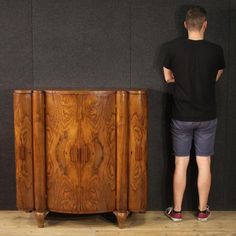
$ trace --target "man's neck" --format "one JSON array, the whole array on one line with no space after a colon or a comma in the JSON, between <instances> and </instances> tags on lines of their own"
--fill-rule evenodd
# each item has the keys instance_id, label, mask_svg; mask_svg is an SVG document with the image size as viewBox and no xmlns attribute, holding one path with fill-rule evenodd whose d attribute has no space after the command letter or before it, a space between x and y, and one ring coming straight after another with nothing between
<instances>
[{"instance_id":1,"label":"man's neck","mask_svg":"<svg viewBox=\"0 0 236 236\"><path fill-rule=\"evenodd\" d=\"M188 39L193 40L203 40L204 38L204 34L202 32L198 31L188 31Z\"/></svg>"}]
</instances>

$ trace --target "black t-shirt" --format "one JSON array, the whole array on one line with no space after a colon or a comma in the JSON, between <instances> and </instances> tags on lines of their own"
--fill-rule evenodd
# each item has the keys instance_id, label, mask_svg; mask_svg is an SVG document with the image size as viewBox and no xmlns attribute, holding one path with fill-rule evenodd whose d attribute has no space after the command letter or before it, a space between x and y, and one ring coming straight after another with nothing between
<instances>
[{"instance_id":1,"label":"black t-shirt","mask_svg":"<svg viewBox=\"0 0 236 236\"><path fill-rule=\"evenodd\" d=\"M173 83L173 95L172 118L174 119L186 121L204 121L213 119L217 117L216 110L215 92L216 76L219 69L225 68L225 61L222 47L204 39L202 40L193 40L185 38L174 40L168 43L166 49L163 65L165 67L172 70L175 79L175 83Z\"/></svg>"}]
</instances>

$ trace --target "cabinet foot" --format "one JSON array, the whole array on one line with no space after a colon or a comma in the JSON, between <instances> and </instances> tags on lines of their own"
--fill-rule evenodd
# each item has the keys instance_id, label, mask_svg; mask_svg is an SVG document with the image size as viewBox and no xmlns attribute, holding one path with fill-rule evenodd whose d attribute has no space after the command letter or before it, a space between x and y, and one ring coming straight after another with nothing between
<instances>
[{"instance_id":1,"label":"cabinet foot","mask_svg":"<svg viewBox=\"0 0 236 236\"><path fill-rule=\"evenodd\" d=\"M44 226L44 222L45 218L48 213L49 212L35 212L35 216L37 223L37 225L39 228L43 228Z\"/></svg>"},{"instance_id":2,"label":"cabinet foot","mask_svg":"<svg viewBox=\"0 0 236 236\"><path fill-rule=\"evenodd\" d=\"M116 211L112 212L114 213L117 219L119 229L120 228L124 228L125 226L125 222L129 213L129 211Z\"/></svg>"}]
</instances>

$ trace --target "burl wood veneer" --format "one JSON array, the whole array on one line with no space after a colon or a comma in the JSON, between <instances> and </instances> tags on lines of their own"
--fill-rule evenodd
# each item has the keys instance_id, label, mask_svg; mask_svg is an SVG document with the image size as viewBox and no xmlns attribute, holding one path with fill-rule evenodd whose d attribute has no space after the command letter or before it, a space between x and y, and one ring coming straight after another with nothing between
<instances>
[{"instance_id":1,"label":"burl wood veneer","mask_svg":"<svg viewBox=\"0 0 236 236\"><path fill-rule=\"evenodd\" d=\"M35 211L36 219L39 227L43 227L46 214L50 211L55 212L82 214L112 212L116 215L119 227L122 228L129 212L145 212L147 205L147 90L116 90L14 90L14 119L16 174L16 186L17 208L24 211Z\"/></svg>"}]
</instances>

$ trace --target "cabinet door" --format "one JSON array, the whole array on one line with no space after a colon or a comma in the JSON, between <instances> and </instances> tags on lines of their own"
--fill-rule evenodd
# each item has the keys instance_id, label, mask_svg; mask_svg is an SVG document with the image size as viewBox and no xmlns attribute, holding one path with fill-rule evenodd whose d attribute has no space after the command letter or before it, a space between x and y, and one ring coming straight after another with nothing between
<instances>
[{"instance_id":1,"label":"cabinet door","mask_svg":"<svg viewBox=\"0 0 236 236\"><path fill-rule=\"evenodd\" d=\"M48 209L52 211L71 213L77 213L80 209L80 176L79 153L77 140L78 132L77 109L78 111L77 95L54 93L46 93L46 155L47 177L47 199Z\"/></svg>"},{"instance_id":2,"label":"cabinet door","mask_svg":"<svg viewBox=\"0 0 236 236\"><path fill-rule=\"evenodd\" d=\"M80 147L81 167L81 212L103 212L115 210L115 162L116 152L115 141L116 136L115 133L115 121L116 117L115 110L115 92L92 92L78 96L80 107L78 117L79 127L78 142Z\"/></svg>"}]
</instances>

